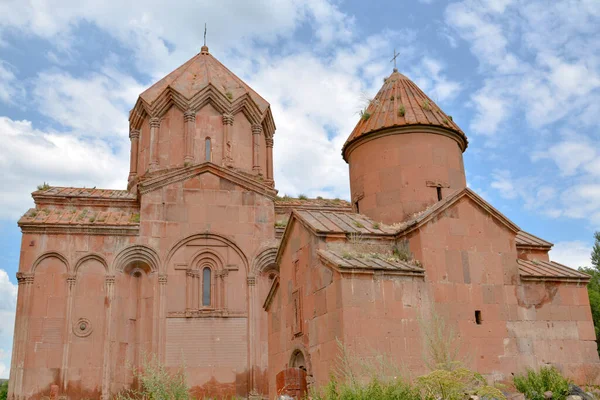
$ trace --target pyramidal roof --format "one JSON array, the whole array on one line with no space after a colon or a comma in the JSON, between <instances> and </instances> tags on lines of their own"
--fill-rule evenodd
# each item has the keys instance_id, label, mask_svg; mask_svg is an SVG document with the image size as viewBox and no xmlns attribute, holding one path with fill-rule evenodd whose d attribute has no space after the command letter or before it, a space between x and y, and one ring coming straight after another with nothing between
<instances>
[{"instance_id":1,"label":"pyramidal roof","mask_svg":"<svg viewBox=\"0 0 600 400\"><path fill-rule=\"evenodd\" d=\"M434 126L449 130L459 136L464 142L464 149L468 145L466 136L457 124L446 114L413 82L395 69L393 73L385 80L382 87L363 113L359 121L344 145L344 151L349 144L364 135L387 128L420 125Z\"/></svg>"},{"instance_id":2,"label":"pyramidal roof","mask_svg":"<svg viewBox=\"0 0 600 400\"><path fill-rule=\"evenodd\" d=\"M269 108L269 103L220 62L208 52L208 46L203 46L201 52L149 88L140 95L141 99L151 106L169 86L188 100L210 85L224 95L233 103L247 93L256 104L262 114Z\"/></svg>"}]
</instances>

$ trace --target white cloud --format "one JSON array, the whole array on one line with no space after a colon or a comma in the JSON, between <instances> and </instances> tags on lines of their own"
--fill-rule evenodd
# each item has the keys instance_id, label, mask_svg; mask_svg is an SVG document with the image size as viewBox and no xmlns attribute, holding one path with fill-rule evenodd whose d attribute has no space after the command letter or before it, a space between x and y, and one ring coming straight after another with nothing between
<instances>
[{"instance_id":1,"label":"white cloud","mask_svg":"<svg viewBox=\"0 0 600 400\"><path fill-rule=\"evenodd\" d=\"M446 68L441 61L425 55L422 59L418 67L411 69L411 77L420 88L431 98L437 103L452 100L462 91L462 86L459 82L448 79L442 71Z\"/></svg>"},{"instance_id":2,"label":"white cloud","mask_svg":"<svg viewBox=\"0 0 600 400\"><path fill-rule=\"evenodd\" d=\"M134 0L126 2L111 0L99 2L95 0L64 0L58 6L49 2L27 2L14 0L0 2L0 38L4 31L15 29L57 42L65 49L69 49L76 39L73 32L82 21L93 24L114 37L133 52L138 68L156 78L164 76L173 64L181 64L199 49L203 41L204 22L208 22L208 44L215 54L237 49L248 57L252 57L252 40L271 43L281 38L289 38L300 25L309 22L320 45L327 45L333 42L348 42L352 36L353 20L339 10L333 2L314 0L262 0L250 2L241 2L237 0L226 0L218 2L207 0L184 0L173 2L166 8L161 0Z\"/></svg>"},{"instance_id":3,"label":"white cloud","mask_svg":"<svg viewBox=\"0 0 600 400\"><path fill-rule=\"evenodd\" d=\"M2 322L0 325L0 378L8 378L9 373L10 357L12 346L12 338L14 331L14 325L16 308L17 294L17 286L11 283L5 270L0 269L0 319Z\"/></svg>"},{"instance_id":4,"label":"white cloud","mask_svg":"<svg viewBox=\"0 0 600 400\"><path fill-rule=\"evenodd\" d=\"M3 200L3 206L0 212L0 219L16 219L32 205L30 194L37 186L45 181L56 186L78 186L116 188L125 189L128 167L127 157L128 149L121 145L121 153L114 153L113 149L105 142L100 140L81 140L77 134L51 131L44 132L33 128L30 121L14 121L5 117L0 117L0 140L3 144L3 150L0 154L0 167L5 171L0 178L0 195ZM118 146L118 140L113 143Z\"/></svg>"},{"instance_id":5,"label":"white cloud","mask_svg":"<svg viewBox=\"0 0 600 400\"><path fill-rule=\"evenodd\" d=\"M120 135L127 138L128 131L127 109L132 107L138 96L145 88L129 76L107 67L84 78L75 78L65 72L44 72L40 73L34 84L33 95L38 106L39 112L64 126L84 136L103 137Z\"/></svg>"},{"instance_id":6,"label":"white cloud","mask_svg":"<svg viewBox=\"0 0 600 400\"><path fill-rule=\"evenodd\" d=\"M599 7L588 1L557 1L550 8L545 1L494 1L464 0L448 6L446 10L446 22L470 45L473 55L479 59L482 72L487 76L481 88L471 96L477 114L470 125L475 133L494 135L506 120L515 114L524 114L530 126L538 128L566 119L578 125L592 126L596 124L589 110L596 109L600 98L600 59L598 55L600 47L596 39L599 33ZM578 118L579 114L586 118Z\"/></svg>"},{"instance_id":7,"label":"white cloud","mask_svg":"<svg viewBox=\"0 0 600 400\"><path fill-rule=\"evenodd\" d=\"M587 267L591 267L591 256L592 246L582 241L565 241L563 242L559 242L555 244L550 252L550 259L564 265L568 266L572 268Z\"/></svg>"}]
</instances>

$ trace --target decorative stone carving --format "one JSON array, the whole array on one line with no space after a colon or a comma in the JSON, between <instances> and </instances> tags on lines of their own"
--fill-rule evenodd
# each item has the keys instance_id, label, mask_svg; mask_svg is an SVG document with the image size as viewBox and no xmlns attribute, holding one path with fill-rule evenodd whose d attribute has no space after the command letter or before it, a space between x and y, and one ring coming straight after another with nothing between
<instances>
[{"instance_id":1,"label":"decorative stone carving","mask_svg":"<svg viewBox=\"0 0 600 400\"><path fill-rule=\"evenodd\" d=\"M159 284L164 285L167 283L167 274L161 274L158 276L158 280Z\"/></svg>"},{"instance_id":2,"label":"decorative stone carving","mask_svg":"<svg viewBox=\"0 0 600 400\"><path fill-rule=\"evenodd\" d=\"M187 122L194 122L196 118L196 111L192 109L188 109L184 114L184 121Z\"/></svg>"},{"instance_id":3,"label":"decorative stone carving","mask_svg":"<svg viewBox=\"0 0 600 400\"><path fill-rule=\"evenodd\" d=\"M248 276L247 279L247 284L250 286L254 286L256 283L256 277L254 276Z\"/></svg>"},{"instance_id":4,"label":"decorative stone carving","mask_svg":"<svg viewBox=\"0 0 600 400\"><path fill-rule=\"evenodd\" d=\"M222 118L223 122L223 125L228 125L232 126L234 121L234 116L231 114L226 114L228 113L224 114L223 114Z\"/></svg>"},{"instance_id":5,"label":"decorative stone carving","mask_svg":"<svg viewBox=\"0 0 600 400\"><path fill-rule=\"evenodd\" d=\"M17 272L16 275L17 280L19 285L24 284L32 284L34 281L34 274L32 273Z\"/></svg>"},{"instance_id":6,"label":"decorative stone carving","mask_svg":"<svg viewBox=\"0 0 600 400\"><path fill-rule=\"evenodd\" d=\"M74 323L73 328L73 332L76 336L81 337L86 337L90 335L92 333L93 329L91 322L88 319L84 318L80 318Z\"/></svg>"},{"instance_id":7,"label":"decorative stone carving","mask_svg":"<svg viewBox=\"0 0 600 400\"><path fill-rule=\"evenodd\" d=\"M137 129L132 129L130 132L129 137L131 141L138 139L139 139L140 133L141 132Z\"/></svg>"},{"instance_id":8,"label":"decorative stone carving","mask_svg":"<svg viewBox=\"0 0 600 400\"><path fill-rule=\"evenodd\" d=\"M70 288L73 288L75 286L76 280L76 275L74 274L70 274L67 278L67 283L68 283Z\"/></svg>"},{"instance_id":9,"label":"decorative stone carving","mask_svg":"<svg viewBox=\"0 0 600 400\"><path fill-rule=\"evenodd\" d=\"M106 275L105 278L105 282L107 285L111 285L115 283L115 275Z\"/></svg>"}]
</instances>

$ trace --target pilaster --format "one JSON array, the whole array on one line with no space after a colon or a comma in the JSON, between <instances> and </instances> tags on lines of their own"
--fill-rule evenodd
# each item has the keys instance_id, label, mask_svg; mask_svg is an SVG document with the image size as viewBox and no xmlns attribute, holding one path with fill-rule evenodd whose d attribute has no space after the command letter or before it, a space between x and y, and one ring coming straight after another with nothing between
<instances>
[{"instance_id":1,"label":"pilaster","mask_svg":"<svg viewBox=\"0 0 600 400\"><path fill-rule=\"evenodd\" d=\"M131 130L129 136L131 142L130 159L130 172L128 180L130 181L136 177L137 175L138 155L140 130Z\"/></svg>"},{"instance_id":2,"label":"pilaster","mask_svg":"<svg viewBox=\"0 0 600 400\"><path fill-rule=\"evenodd\" d=\"M262 173L260 166L260 162L259 158L260 154L260 142L263 130L262 125L258 124L252 124L253 144L253 170L256 174L261 175Z\"/></svg>"},{"instance_id":3,"label":"pilaster","mask_svg":"<svg viewBox=\"0 0 600 400\"><path fill-rule=\"evenodd\" d=\"M270 136L265 138L266 148L266 164L267 170L266 183L272 186L274 185L273 170L273 152L274 140L272 136Z\"/></svg>"},{"instance_id":4,"label":"pilaster","mask_svg":"<svg viewBox=\"0 0 600 400\"><path fill-rule=\"evenodd\" d=\"M196 111L192 109L188 109L184 114L184 165L188 165L194 163L194 157L193 152L194 148L195 126L196 115Z\"/></svg>"},{"instance_id":5,"label":"pilaster","mask_svg":"<svg viewBox=\"0 0 600 400\"><path fill-rule=\"evenodd\" d=\"M158 169L159 163L158 155L158 151L159 133L160 129L161 119L157 117L153 117L149 119L150 129L150 162L149 169L152 171Z\"/></svg>"},{"instance_id":6,"label":"pilaster","mask_svg":"<svg viewBox=\"0 0 600 400\"><path fill-rule=\"evenodd\" d=\"M231 130L233 125L234 119L234 115L226 113L222 115L223 127L224 125L223 134L223 153L222 162L223 166L229 167L233 167L232 149L231 134Z\"/></svg>"},{"instance_id":7,"label":"pilaster","mask_svg":"<svg viewBox=\"0 0 600 400\"><path fill-rule=\"evenodd\" d=\"M110 354L111 354L112 320L112 310L114 291L115 275L105 275L105 285L107 304L105 318L104 346L103 353L103 368L102 391L101 399L109 399L110 393L111 359Z\"/></svg>"}]
</instances>

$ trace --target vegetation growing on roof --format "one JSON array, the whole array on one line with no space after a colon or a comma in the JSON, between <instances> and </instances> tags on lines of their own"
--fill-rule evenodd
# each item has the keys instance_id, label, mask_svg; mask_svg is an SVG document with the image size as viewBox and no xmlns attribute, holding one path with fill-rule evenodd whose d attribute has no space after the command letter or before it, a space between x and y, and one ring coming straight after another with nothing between
<instances>
[{"instance_id":1,"label":"vegetation growing on roof","mask_svg":"<svg viewBox=\"0 0 600 400\"><path fill-rule=\"evenodd\" d=\"M139 223L140 221L140 214L138 213L133 213L130 218L130 222L135 223Z\"/></svg>"},{"instance_id":2,"label":"vegetation growing on roof","mask_svg":"<svg viewBox=\"0 0 600 400\"><path fill-rule=\"evenodd\" d=\"M405 106L402 104L401 104L398 109L398 116L400 117L404 117L405 115L406 109L405 111Z\"/></svg>"},{"instance_id":3,"label":"vegetation growing on roof","mask_svg":"<svg viewBox=\"0 0 600 400\"><path fill-rule=\"evenodd\" d=\"M283 220L276 221L274 225L276 229L277 228L285 228L287 225L288 221L287 219L283 219Z\"/></svg>"},{"instance_id":4,"label":"vegetation growing on roof","mask_svg":"<svg viewBox=\"0 0 600 400\"><path fill-rule=\"evenodd\" d=\"M299 194L298 197L298 199L303 200L308 200L308 197L307 196L303 194Z\"/></svg>"},{"instance_id":5,"label":"vegetation growing on roof","mask_svg":"<svg viewBox=\"0 0 600 400\"><path fill-rule=\"evenodd\" d=\"M422 108L425 110L430 111L431 109L431 105L429 101L428 100L424 100L422 103Z\"/></svg>"},{"instance_id":6,"label":"vegetation growing on roof","mask_svg":"<svg viewBox=\"0 0 600 400\"><path fill-rule=\"evenodd\" d=\"M44 182L42 185L38 185L37 188L38 191L45 191L51 188L51 187L48 183Z\"/></svg>"},{"instance_id":7,"label":"vegetation growing on roof","mask_svg":"<svg viewBox=\"0 0 600 400\"><path fill-rule=\"evenodd\" d=\"M371 116L371 114L365 109L360 111L360 117L363 121L367 121Z\"/></svg>"},{"instance_id":8,"label":"vegetation growing on roof","mask_svg":"<svg viewBox=\"0 0 600 400\"><path fill-rule=\"evenodd\" d=\"M343 242L334 242L328 243L327 248L333 251L339 252L343 258L347 259L356 258L360 259L362 258L366 259L371 258L383 260L389 262L401 262L420 267L421 265L419 261L414 259L407 247L405 249L404 244L397 245L393 242L374 239L367 239L360 233L352 233L347 236L347 240Z\"/></svg>"},{"instance_id":9,"label":"vegetation growing on roof","mask_svg":"<svg viewBox=\"0 0 600 400\"><path fill-rule=\"evenodd\" d=\"M231 91L227 91L226 93L226 97L230 100L234 99L233 98L233 95Z\"/></svg>"},{"instance_id":10,"label":"vegetation growing on roof","mask_svg":"<svg viewBox=\"0 0 600 400\"><path fill-rule=\"evenodd\" d=\"M88 209L84 209L79 215L77 218L78 221L80 221L84 219L88 213L89 211Z\"/></svg>"}]
</instances>

